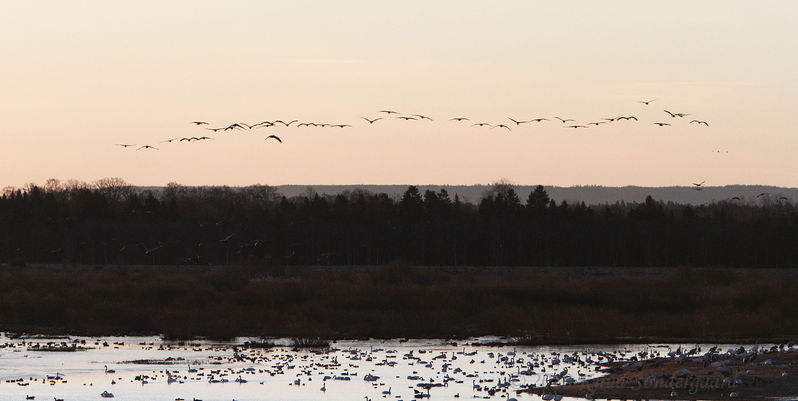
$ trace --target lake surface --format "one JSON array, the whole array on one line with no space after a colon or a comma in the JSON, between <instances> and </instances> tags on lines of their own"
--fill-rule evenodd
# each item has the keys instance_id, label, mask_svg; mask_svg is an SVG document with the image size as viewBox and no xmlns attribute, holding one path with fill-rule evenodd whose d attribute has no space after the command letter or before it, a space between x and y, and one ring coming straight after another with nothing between
<instances>
[{"instance_id":1,"label":"lake surface","mask_svg":"<svg viewBox=\"0 0 798 401\"><path fill-rule=\"evenodd\" d=\"M662 356L681 346L684 351L697 346L673 344L666 346L632 345L597 346L471 346L471 342L496 340L488 338L474 339L454 344L442 340L348 341L335 342L330 350L292 350L289 345L266 349L237 347L244 341L224 344L199 341L183 343L165 342L156 337L127 337L35 339L13 339L0 336L0 400L24 400L27 395L46 401L60 399L67 401L110 399L138 401L172 401L177 399L213 401L310 400L407 400L422 399L449 400L478 398L500 400L540 400L540 396L515 393L528 386L543 386L555 373L561 378L559 382L584 380L603 374L596 371L597 363L608 359L625 360ZM59 352L36 350L48 343L60 347L61 343L89 348L83 351ZM115 398L101 398L103 391L111 392ZM723 350L737 346L724 344Z\"/></svg>"}]
</instances>

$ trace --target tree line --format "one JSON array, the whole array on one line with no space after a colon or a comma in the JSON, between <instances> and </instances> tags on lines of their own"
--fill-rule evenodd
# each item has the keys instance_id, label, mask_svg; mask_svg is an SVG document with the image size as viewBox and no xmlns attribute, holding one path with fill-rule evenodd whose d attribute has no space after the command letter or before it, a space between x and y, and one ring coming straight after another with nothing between
<instances>
[{"instance_id":1,"label":"tree line","mask_svg":"<svg viewBox=\"0 0 798 401\"><path fill-rule=\"evenodd\" d=\"M320 195L309 189L305 195L287 198L271 187L259 185L241 188L219 187L188 187L172 183L157 191L136 188L115 177L89 184L51 180L45 184L6 189L0 197L0 263L7 264L265 265L280 266L318 265L341 266L381 265L397 259L424 266L703 266L792 267L798 259L798 208L786 202L755 204L725 201L698 206L660 202L648 197L644 202L591 205L552 201L541 185L521 201L511 184L497 183L477 202L467 202L442 190L421 192L411 185L400 198L355 189L338 195Z\"/></svg>"}]
</instances>

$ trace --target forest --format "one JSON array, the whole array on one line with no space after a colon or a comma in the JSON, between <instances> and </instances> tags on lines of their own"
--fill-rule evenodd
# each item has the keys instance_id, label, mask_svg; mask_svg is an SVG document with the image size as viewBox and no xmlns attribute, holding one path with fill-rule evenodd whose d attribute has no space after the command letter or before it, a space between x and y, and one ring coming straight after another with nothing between
<instances>
[{"instance_id":1,"label":"forest","mask_svg":"<svg viewBox=\"0 0 798 401\"><path fill-rule=\"evenodd\" d=\"M357 190L333 196L316 194L311 188L304 195L287 198L269 186L229 187L190 187L172 183L161 189L144 189L131 186L120 178L107 178L91 183L49 181L45 184L5 189L0 197L0 264L19 267L31 264L132 265L376 266L399 260L417 266L670 266L793 267L798 259L798 208L791 202L722 201L696 206L660 202L649 197L643 202L593 205L550 200L545 188L539 185L526 199L519 199L511 184L497 183L477 203L464 202L442 190L421 192L411 185L400 198Z\"/></svg>"}]
</instances>

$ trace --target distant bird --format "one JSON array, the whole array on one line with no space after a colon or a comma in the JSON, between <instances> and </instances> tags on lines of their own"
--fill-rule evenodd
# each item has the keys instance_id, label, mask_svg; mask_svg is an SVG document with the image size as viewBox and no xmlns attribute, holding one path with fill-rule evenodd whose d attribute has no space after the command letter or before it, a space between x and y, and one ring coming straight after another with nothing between
<instances>
[{"instance_id":1,"label":"distant bird","mask_svg":"<svg viewBox=\"0 0 798 401\"><path fill-rule=\"evenodd\" d=\"M509 120L513 122L517 125L519 125L529 123L531 122L531 120L529 121L520 120L516 120L512 118L508 117Z\"/></svg>"},{"instance_id":2,"label":"distant bird","mask_svg":"<svg viewBox=\"0 0 798 401\"><path fill-rule=\"evenodd\" d=\"M434 121L434 120L427 116L418 114L416 114L412 116L414 116L420 118L421 120L425 120L425 119L430 121Z\"/></svg>"},{"instance_id":3,"label":"distant bird","mask_svg":"<svg viewBox=\"0 0 798 401\"><path fill-rule=\"evenodd\" d=\"M672 124L660 122L656 122L652 124L657 125L661 127L664 126L669 126Z\"/></svg>"},{"instance_id":4,"label":"distant bird","mask_svg":"<svg viewBox=\"0 0 798 401\"><path fill-rule=\"evenodd\" d=\"M602 121L598 122L591 122L586 125L593 125L597 126L601 124L605 124L609 122L606 121Z\"/></svg>"},{"instance_id":5,"label":"distant bird","mask_svg":"<svg viewBox=\"0 0 798 401\"><path fill-rule=\"evenodd\" d=\"M588 128L587 126L583 125L570 125L565 127L566 128L575 128L573 129L582 128Z\"/></svg>"},{"instance_id":6,"label":"distant bird","mask_svg":"<svg viewBox=\"0 0 798 401\"><path fill-rule=\"evenodd\" d=\"M208 123L209 122L199 121L192 121L191 123L195 124L196 125L207 125Z\"/></svg>"},{"instance_id":7,"label":"distant bird","mask_svg":"<svg viewBox=\"0 0 798 401\"><path fill-rule=\"evenodd\" d=\"M215 138L211 138L206 136L204 136L197 138L195 137L196 140L212 140Z\"/></svg>"},{"instance_id":8,"label":"distant bird","mask_svg":"<svg viewBox=\"0 0 798 401\"><path fill-rule=\"evenodd\" d=\"M351 127L351 125L343 124L337 124L333 125L329 125L332 127L343 128L347 127Z\"/></svg>"},{"instance_id":9,"label":"distant bird","mask_svg":"<svg viewBox=\"0 0 798 401\"><path fill-rule=\"evenodd\" d=\"M310 122L307 123L303 122L298 124L297 127L308 126L317 126L317 124Z\"/></svg>"},{"instance_id":10,"label":"distant bird","mask_svg":"<svg viewBox=\"0 0 798 401\"><path fill-rule=\"evenodd\" d=\"M555 116L553 117L561 121L563 124L567 122L575 122L575 120L573 119L565 119Z\"/></svg>"},{"instance_id":11,"label":"distant bird","mask_svg":"<svg viewBox=\"0 0 798 401\"><path fill-rule=\"evenodd\" d=\"M287 123L281 120L275 120L273 124L280 123L287 127L294 123L295 122L299 121L295 119Z\"/></svg>"},{"instance_id":12,"label":"distant bird","mask_svg":"<svg viewBox=\"0 0 798 401\"><path fill-rule=\"evenodd\" d=\"M134 144L116 144L116 146L120 146L124 148L137 146Z\"/></svg>"},{"instance_id":13,"label":"distant bird","mask_svg":"<svg viewBox=\"0 0 798 401\"><path fill-rule=\"evenodd\" d=\"M149 145L143 145L145 146L142 146L135 150L138 150L136 151L143 149L152 149L157 150L159 149Z\"/></svg>"},{"instance_id":14,"label":"distant bird","mask_svg":"<svg viewBox=\"0 0 798 401\"><path fill-rule=\"evenodd\" d=\"M603 118L603 120L605 120L609 122L613 122L618 119L620 119L620 117L615 117L613 118Z\"/></svg>"},{"instance_id":15,"label":"distant bird","mask_svg":"<svg viewBox=\"0 0 798 401\"><path fill-rule=\"evenodd\" d=\"M506 126L508 125L501 124L499 124L492 127L491 128L491 129L498 128L504 128L508 130L509 131L511 131L510 127Z\"/></svg>"},{"instance_id":16,"label":"distant bird","mask_svg":"<svg viewBox=\"0 0 798 401\"><path fill-rule=\"evenodd\" d=\"M278 136L274 135L269 135L263 140L267 140L271 138L275 139L280 143L282 143L282 141Z\"/></svg>"},{"instance_id":17,"label":"distant bird","mask_svg":"<svg viewBox=\"0 0 798 401\"><path fill-rule=\"evenodd\" d=\"M478 123L472 124L472 126L477 126L481 127L486 126L492 127L492 125L488 123L482 122Z\"/></svg>"},{"instance_id":18,"label":"distant bird","mask_svg":"<svg viewBox=\"0 0 798 401\"><path fill-rule=\"evenodd\" d=\"M247 129L251 129L251 126L248 125L244 123L234 123L222 129L224 130L224 131L236 129L243 129L246 127Z\"/></svg>"},{"instance_id":19,"label":"distant bird","mask_svg":"<svg viewBox=\"0 0 798 401\"><path fill-rule=\"evenodd\" d=\"M537 119L533 119L529 121L536 122L548 121L548 119L546 118L535 118Z\"/></svg>"},{"instance_id":20,"label":"distant bird","mask_svg":"<svg viewBox=\"0 0 798 401\"><path fill-rule=\"evenodd\" d=\"M223 130L227 129L225 127L222 127L218 128L205 128L214 132L216 132L222 130Z\"/></svg>"},{"instance_id":21,"label":"distant bird","mask_svg":"<svg viewBox=\"0 0 798 401\"><path fill-rule=\"evenodd\" d=\"M616 118L619 120L628 120L632 119L636 121L640 121L634 116L620 116Z\"/></svg>"},{"instance_id":22,"label":"distant bird","mask_svg":"<svg viewBox=\"0 0 798 401\"><path fill-rule=\"evenodd\" d=\"M404 116L398 116L397 119L402 119L406 121L412 120L416 120L418 119L414 117Z\"/></svg>"},{"instance_id":23,"label":"distant bird","mask_svg":"<svg viewBox=\"0 0 798 401\"><path fill-rule=\"evenodd\" d=\"M469 120L469 118L461 117L454 117L456 118L451 118L450 121L459 121L457 122Z\"/></svg>"},{"instance_id":24,"label":"distant bird","mask_svg":"<svg viewBox=\"0 0 798 401\"><path fill-rule=\"evenodd\" d=\"M638 101L638 103L641 103L647 105L652 102L656 100L657 99L650 99L652 100L642 101Z\"/></svg>"},{"instance_id":25,"label":"distant bird","mask_svg":"<svg viewBox=\"0 0 798 401\"><path fill-rule=\"evenodd\" d=\"M693 122L700 124L698 125L702 124L706 125L708 128L709 124L705 121L697 120L691 120L690 123L695 123Z\"/></svg>"},{"instance_id":26,"label":"distant bird","mask_svg":"<svg viewBox=\"0 0 798 401\"><path fill-rule=\"evenodd\" d=\"M701 187L705 184L705 180L699 183L692 183L693 186L697 187Z\"/></svg>"},{"instance_id":27,"label":"distant bird","mask_svg":"<svg viewBox=\"0 0 798 401\"><path fill-rule=\"evenodd\" d=\"M383 110L379 111L382 113L386 113L390 115L391 114L399 114L398 112L391 110Z\"/></svg>"},{"instance_id":28,"label":"distant bird","mask_svg":"<svg viewBox=\"0 0 798 401\"><path fill-rule=\"evenodd\" d=\"M383 119L383 117L379 117L374 119L370 119L361 116L361 118L368 122L370 124L372 124L377 121Z\"/></svg>"},{"instance_id":29,"label":"distant bird","mask_svg":"<svg viewBox=\"0 0 798 401\"><path fill-rule=\"evenodd\" d=\"M690 114L682 113L674 113L667 110L663 110L667 113L672 117L684 117L688 115Z\"/></svg>"},{"instance_id":30,"label":"distant bird","mask_svg":"<svg viewBox=\"0 0 798 401\"><path fill-rule=\"evenodd\" d=\"M270 127L275 125L275 123L273 122L268 121L264 121L250 126L251 128Z\"/></svg>"},{"instance_id":31,"label":"distant bird","mask_svg":"<svg viewBox=\"0 0 798 401\"><path fill-rule=\"evenodd\" d=\"M181 138L177 137L176 137L174 138L169 139L162 141L160 142L162 143L170 143Z\"/></svg>"}]
</instances>

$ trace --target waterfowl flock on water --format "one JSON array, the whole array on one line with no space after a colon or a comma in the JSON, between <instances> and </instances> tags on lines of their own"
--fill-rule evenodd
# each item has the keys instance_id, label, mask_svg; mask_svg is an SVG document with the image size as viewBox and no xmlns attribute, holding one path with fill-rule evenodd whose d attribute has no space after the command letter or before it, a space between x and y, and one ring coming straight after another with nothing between
<instances>
[{"instance_id":1,"label":"waterfowl flock on water","mask_svg":"<svg viewBox=\"0 0 798 401\"><path fill-rule=\"evenodd\" d=\"M111 398L150 389L158 394L180 394L163 400L220 400L217 393L201 394L203 388L191 384L237 386L220 388L227 394L241 394L242 400L248 394L299 391L308 392L312 398L329 397L337 400L342 393L353 399L381 398L399 400L422 399L479 398L511 401L520 397L528 399L559 400L558 386L572 384L603 375L603 367L614 362L636 363L657 358L681 361L693 358L709 358L715 361L744 352L753 355L763 352L793 351L795 342L769 346L740 347L730 345L726 351L717 346L624 346L615 350L605 347L599 351L583 347L526 347L507 345L476 346L471 343L414 344L401 340L386 343L376 342L379 346L354 343L322 349L293 349L289 346L264 347L250 343L232 345L197 342L184 343L149 341L133 343L81 339L47 343L31 340L13 340L0 344L0 367L5 353L22 351L32 357L49 357L57 348L109 355L109 351L125 350L148 355L150 359L105 361L100 364L93 355L90 362L98 365L94 372L66 374L63 370L38 377L5 378L0 385L0 395L23 391L27 399L49 399L42 395L68 384L84 387L99 398ZM66 396L57 395L56 399L71 400ZM535 389L538 395L528 394Z\"/></svg>"}]
</instances>

